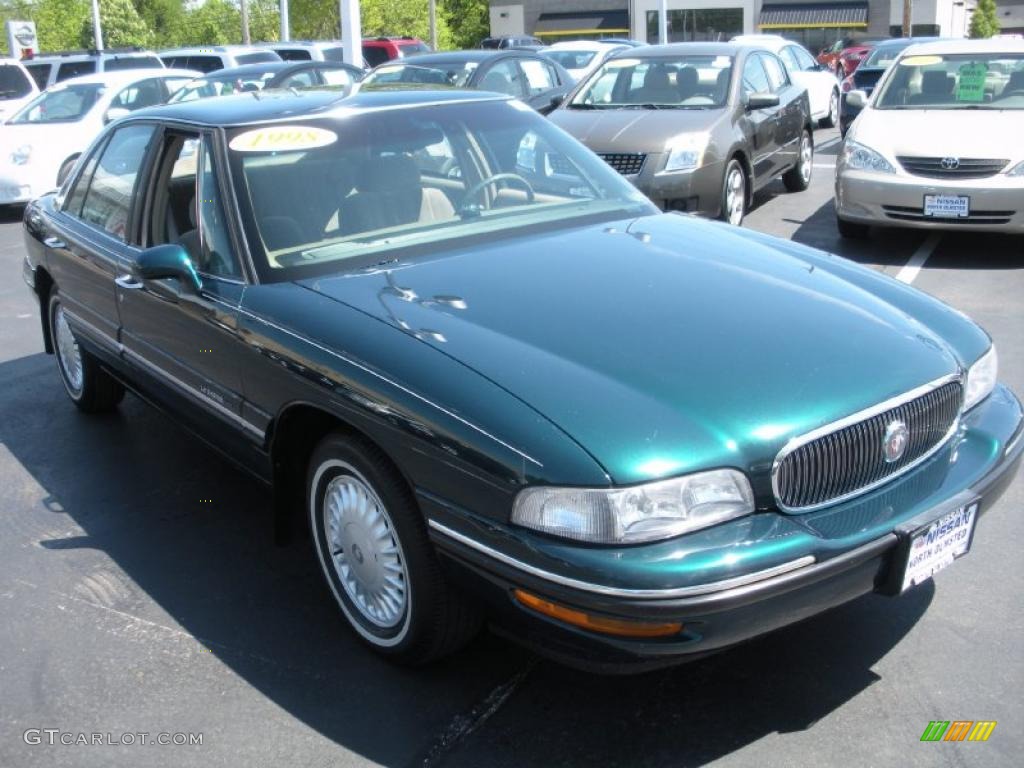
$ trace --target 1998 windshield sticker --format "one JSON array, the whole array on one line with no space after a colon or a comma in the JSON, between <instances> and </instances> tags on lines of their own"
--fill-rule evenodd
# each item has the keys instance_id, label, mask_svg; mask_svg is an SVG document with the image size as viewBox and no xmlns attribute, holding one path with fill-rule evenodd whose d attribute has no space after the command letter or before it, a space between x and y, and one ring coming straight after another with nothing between
<instances>
[{"instance_id":1,"label":"1998 windshield sticker","mask_svg":"<svg viewBox=\"0 0 1024 768\"><path fill-rule=\"evenodd\" d=\"M236 136L228 143L231 150L242 152L289 151L311 149L329 145L337 141L337 135L331 131L311 126L291 125L281 125L250 130Z\"/></svg>"}]
</instances>

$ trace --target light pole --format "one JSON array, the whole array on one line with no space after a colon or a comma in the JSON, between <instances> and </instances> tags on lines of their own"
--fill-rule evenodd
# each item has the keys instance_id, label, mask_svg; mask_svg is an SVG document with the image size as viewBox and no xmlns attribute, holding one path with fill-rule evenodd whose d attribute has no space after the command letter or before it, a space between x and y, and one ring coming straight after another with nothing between
<instances>
[{"instance_id":1,"label":"light pole","mask_svg":"<svg viewBox=\"0 0 1024 768\"><path fill-rule=\"evenodd\" d=\"M247 0L240 0L241 25L242 29L242 43L246 45L252 44L250 35L249 22L248 7Z\"/></svg>"},{"instance_id":2,"label":"light pole","mask_svg":"<svg viewBox=\"0 0 1024 768\"><path fill-rule=\"evenodd\" d=\"M289 9L288 0L280 0L279 12L280 20L280 40L284 42L289 41L290 39Z\"/></svg>"},{"instance_id":3,"label":"light pole","mask_svg":"<svg viewBox=\"0 0 1024 768\"><path fill-rule=\"evenodd\" d=\"M103 41L100 17L99 0L92 0L92 12L94 31L94 44L97 51L103 51Z\"/></svg>"},{"instance_id":4,"label":"light pole","mask_svg":"<svg viewBox=\"0 0 1024 768\"><path fill-rule=\"evenodd\" d=\"M361 49L361 28L359 0L340 0L340 19L343 48L343 57L345 62L359 67L363 65Z\"/></svg>"},{"instance_id":5,"label":"light pole","mask_svg":"<svg viewBox=\"0 0 1024 768\"><path fill-rule=\"evenodd\" d=\"M658 42L663 45L668 43L667 24L667 0L659 0L658 9Z\"/></svg>"},{"instance_id":6,"label":"light pole","mask_svg":"<svg viewBox=\"0 0 1024 768\"><path fill-rule=\"evenodd\" d=\"M429 0L428 4L429 26L429 33L432 50L436 51L438 46L437 39L436 16L436 0Z\"/></svg>"}]
</instances>

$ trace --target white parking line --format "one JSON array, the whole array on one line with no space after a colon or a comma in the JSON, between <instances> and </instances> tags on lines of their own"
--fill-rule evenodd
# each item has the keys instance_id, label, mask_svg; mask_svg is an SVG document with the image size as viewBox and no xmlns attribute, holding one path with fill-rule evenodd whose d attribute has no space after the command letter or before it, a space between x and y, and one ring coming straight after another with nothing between
<instances>
[{"instance_id":1,"label":"white parking line","mask_svg":"<svg viewBox=\"0 0 1024 768\"><path fill-rule=\"evenodd\" d=\"M906 265L904 265L896 276L896 279L908 284L912 283L929 257L935 249L941 238L940 234L936 233L931 233L911 256Z\"/></svg>"}]
</instances>

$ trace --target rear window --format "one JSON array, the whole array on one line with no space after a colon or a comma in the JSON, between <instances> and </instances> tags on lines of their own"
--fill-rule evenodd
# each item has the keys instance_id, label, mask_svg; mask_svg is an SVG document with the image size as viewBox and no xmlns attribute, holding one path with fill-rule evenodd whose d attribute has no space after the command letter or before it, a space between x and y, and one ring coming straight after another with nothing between
<instances>
[{"instance_id":1,"label":"rear window","mask_svg":"<svg viewBox=\"0 0 1024 768\"><path fill-rule=\"evenodd\" d=\"M224 68L224 62L219 56L201 55L188 56L185 64L176 66L182 66L185 68L205 73L215 71Z\"/></svg>"},{"instance_id":2,"label":"rear window","mask_svg":"<svg viewBox=\"0 0 1024 768\"><path fill-rule=\"evenodd\" d=\"M82 61L77 61L67 62L60 64L57 74L56 80L59 82L71 78L95 73L96 69L96 63L92 60L86 60Z\"/></svg>"},{"instance_id":3,"label":"rear window","mask_svg":"<svg viewBox=\"0 0 1024 768\"><path fill-rule=\"evenodd\" d=\"M103 66L105 71L115 71L146 68L162 68L163 64L157 56L117 56L105 59Z\"/></svg>"},{"instance_id":4,"label":"rear window","mask_svg":"<svg viewBox=\"0 0 1024 768\"><path fill-rule=\"evenodd\" d=\"M280 60L282 58L270 50L265 52L258 52L243 54L236 56L236 62L240 65L254 63L262 63Z\"/></svg>"},{"instance_id":5,"label":"rear window","mask_svg":"<svg viewBox=\"0 0 1024 768\"><path fill-rule=\"evenodd\" d=\"M41 90L46 88L52 64L46 63L38 63L36 64L26 64L25 67L36 82L37 85Z\"/></svg>"},{"instance_id":6,"label":"rear window","mask_svg":"<svg viewBox=\"0 0 1024 768\"><path fill-rule=\"evenodd\" d=\"M408 56L430 51L429 47L422 43L418 42L411 43L398 43L399 56Z\"/></svg>"},{"instance_id":7,"label":"rear window","mask_svg":"<svg viewBox=\"0 0 1024 768\"><path fill-rule=\"evenodd\" d=\"M287 61L307 61L312 60L312 55L307 49L284 49L278 48L276 51L280 58Z\"/></svg>"},{"instance_id":8,"label":"rear window","mask_svg":"<svg viewBox=\"0 0 1024 768\"><path fill-rule=\"evenodd\" d=\"M368 45L363 45L363 55L366 62L369 67L374 67L384 63L390 60L388 53L383 47Z\"/></svg>"},{"instance_id":9,"label":"rear window","mask_svg":"<svg viewBox=\"0 0 1024 768\"><path fill-rule=\"evenodd\" d=\"M28 95L32 90L31 80L19 67L0 64L0 100L19 98Z\"/></svg>"}]
</instances>

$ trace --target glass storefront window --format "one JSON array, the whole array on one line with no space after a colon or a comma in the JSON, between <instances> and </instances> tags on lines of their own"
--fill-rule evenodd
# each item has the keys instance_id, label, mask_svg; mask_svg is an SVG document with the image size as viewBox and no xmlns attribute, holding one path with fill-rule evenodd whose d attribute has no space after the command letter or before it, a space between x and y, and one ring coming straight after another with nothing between
<instances>
[{"instance_id":1,"label":"glass storefront window","mask_svg":"<svg viewBox=\"0 0 1024 768\"><path fill-rule=\"evenodd\" d=\"M669 10L667 14L667 32L668 42L686 42L699 41L726 42L732 37L743 33L743 8L727 8L725 9L693 9ZM658 15L656 11L647 11L647 42L658 43Z\"/></svg>"}]
</instances>

